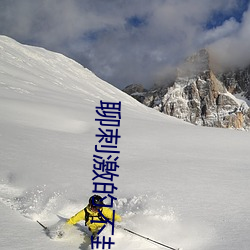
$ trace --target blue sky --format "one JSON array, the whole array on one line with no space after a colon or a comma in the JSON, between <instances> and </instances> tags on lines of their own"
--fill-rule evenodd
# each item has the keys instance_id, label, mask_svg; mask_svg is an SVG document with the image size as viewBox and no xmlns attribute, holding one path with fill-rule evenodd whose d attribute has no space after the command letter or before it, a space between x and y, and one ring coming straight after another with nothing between
<instances>
[{"instance_id":1,"label":"blue sky","mask_svg":"<svg viewBox=\"0 0 250 250\"><path fill-rule=\"evenodd\" d=\"M103 79L120 88L132 83L141 83L148 87L157 82L164 82L172 71L183 59L202 48L210 48L217 60L224 64L245 64L250 63L249 57L250 45L250 19L249 0L153 0L70 0L46 0L42 1L24 0L0 0L0 34L9 36L20 42L38 46L62 53L76 60Z\"/></svg>"},{"instance_id":2,"label":"blue sky","mask_svg":"<svg viewBox=\"0 0 250 250\"><path fill-rule=\"evenodd\" d=\"M223 10L218 10L214 11L211 15L211 18L207 21L206 28L209 29L215 28L218 26L222 26L225 21L233 17L236 21L240 23L242 22L243 14L247 11L249 3L249 0L239 0L238 3L237 7L232 9L229 13L224 13Z\"/></svg>"}]
</instances>

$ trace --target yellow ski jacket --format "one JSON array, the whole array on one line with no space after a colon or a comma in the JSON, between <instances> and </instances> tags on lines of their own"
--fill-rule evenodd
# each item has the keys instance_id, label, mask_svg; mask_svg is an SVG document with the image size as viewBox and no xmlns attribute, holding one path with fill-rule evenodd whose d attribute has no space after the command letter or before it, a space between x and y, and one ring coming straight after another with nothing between
<instances>
[{"instance_id":1,"label":"yellow ski jacket","mask_svg":"<svg viewBox=\"0 0 250 250\"><path fill-rule=\"evenodd\" d=\"M89 216L88 221L85 221L86 225L92 233L97 233L99 230L105 223L91 223L91 220L101 221L101 218L98 217L99 213L97 212L93 212L88 206L85 208L89 214ZM85 220L85 210L83 209L73 216L67 221L67 224L69 224L73 225L82 220ZM107 207L102 207L100 210L105 217L111 221L113 217L113 210L112 210ZM115 221L119 222L122 220L120 215L119 215L115 213Z\"/></svg>"}]
</instances>

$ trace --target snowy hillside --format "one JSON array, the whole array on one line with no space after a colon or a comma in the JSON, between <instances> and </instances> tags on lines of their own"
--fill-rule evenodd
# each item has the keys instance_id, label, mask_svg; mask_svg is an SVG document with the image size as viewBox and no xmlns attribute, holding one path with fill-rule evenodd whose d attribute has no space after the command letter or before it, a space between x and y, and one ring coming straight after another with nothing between
<instances>
[{"instance_id":1,"label":"snowy hillside","mask_svg":"<svg viewBox=\"0 0 250 250\"><path fill-rule=\"evenodd\" d=\"M100 100L110 102L121 102L121 121L119 145L119 177L116 178L117 193L116 211L123 217L122 226L175 248L180 247L186 250L248 250L250 246L250 200L250 161L249 150L250 136L248 132L199 127L191 125L146 107L124 93L98 78L91 72L75 62L61 55L39 48L22 45L7 37L0 36L0 202L1 222L0 249L8 250L19 249L58 249L62 250L89 249L82 234L87 228L75 226L61 239L52 240L45 235L42 229L35 221L39 220L51 227L60 220L57 215L68 218L73 215L85 206L93 189L93 157L97 140L95 136L98 131L95 109L100 104ZM149 250L165 248L116 228L114 237L115 245L110 249L129 250L143 249Z\"/></svg>"}]
</instances>

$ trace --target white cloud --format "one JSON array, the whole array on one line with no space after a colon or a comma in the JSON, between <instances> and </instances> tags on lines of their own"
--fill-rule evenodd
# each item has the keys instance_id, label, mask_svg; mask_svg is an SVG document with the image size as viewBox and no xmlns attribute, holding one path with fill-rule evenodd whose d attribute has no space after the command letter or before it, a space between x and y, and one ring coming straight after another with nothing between
<instances>
[{"instance_id":1,"label":"white cloud","mask_svg":"<svg viewBox=\"0 0 250 250\"><path fill-rule=\"evenodd\" d=\"M242 21L234 31L221 39L216 40L215 42L210 45L210 49L216 57L217 62L226 66L232 67L239 66L247 66L250 62L250 57L249 53L250 49L250 8L244 14Z\"/></svg>"},{"instance_id":2,"label":"white cloud","mask_svg":"<svg viewBox=\"0 0 250 250\"><path fill-rule=\"evenodd\" d=\"M232 35L233 34L237 33L240 27L240 24L234 19L236 18L230 18L230 19L225 21L222 25L215 28L209 30L205 30L203 34L201 34L200 41L201 44L210 44L215 41L217 41L224 38Z\"/></svg>"},{"instance_id":3,"label":"white cloud","mask_svg":"<svg viewBox=\"0 0 250 250\"><path fill-rule=\"evenodd\" d=\"M226 21L219 27L208 31L204 28L215 12L220 11L229 15L239 2L235 0L199 0L153 0L125 0L74 0L70 1L64 0L54 0L34 1L30 0L16 1L1 0L0 5L0 33L8 35L20 41L34 43L52 50L56 50L76 59L88 67L98 75L116 85L122 87L133 82L138 82L150 84L154 81L156 76L162 78L166 68L171 67L187 56L206 45L213 43L215 48L221 49L222 44L230 47L237 43L237 39L230 34L237 34L244 44L244 39L249 38L250 33L247 24L247 13L244 18L244 23L240 24L233 18ZM129 26L130 17L138 17L145 24L138 27ZM246 43L243 47L247 47Z\"/></svg>"}]
</instances>

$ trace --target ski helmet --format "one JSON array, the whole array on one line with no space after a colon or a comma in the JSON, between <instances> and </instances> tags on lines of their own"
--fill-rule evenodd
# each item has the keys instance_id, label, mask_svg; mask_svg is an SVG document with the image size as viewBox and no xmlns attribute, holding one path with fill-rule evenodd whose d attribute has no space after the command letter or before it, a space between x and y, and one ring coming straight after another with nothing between
<instances>
[{"instance_id":1,"label":"ski helmet","mask_svg":"<svg viewBox=\"0 0 250 250\"><path fill-rule=\"evenodd\" d=\"M103 200L102 202L102 197L98 195L94 195L89 198L89 203L91 207L101 206L104 205Z\"/></svg>"}]
</instances>

